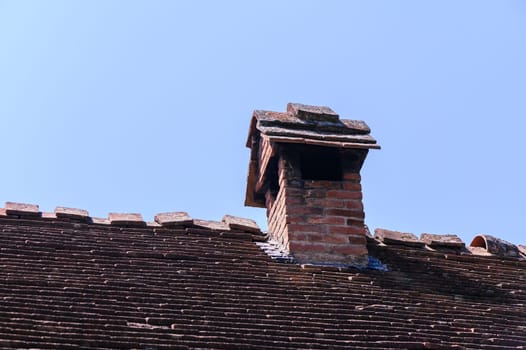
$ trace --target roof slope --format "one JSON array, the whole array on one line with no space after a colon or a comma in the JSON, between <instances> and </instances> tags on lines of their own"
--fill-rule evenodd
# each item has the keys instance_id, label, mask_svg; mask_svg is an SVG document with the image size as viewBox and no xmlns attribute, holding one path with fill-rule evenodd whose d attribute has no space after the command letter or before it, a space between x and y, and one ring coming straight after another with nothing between
<instances>
[{"instance_id":1,"label":"roof slope","mask_svg":"<svg viewBox=\"0 0 526 350\"><path fill-rule=\"evenodd\" d=\"M370 239L369 251L389 267L389 271L343 269L302 266L276 262L255 244L262 238L257 234L216 227L167 228L156 225L133 227L75 221L70 218L32 218L0 216L0 348L139 348L143 349L206 348L239 348L394 349L509 349L526 347L526 264L525 260L461 255L398 245L384 245Z\"/></svg>"}]
</instances>

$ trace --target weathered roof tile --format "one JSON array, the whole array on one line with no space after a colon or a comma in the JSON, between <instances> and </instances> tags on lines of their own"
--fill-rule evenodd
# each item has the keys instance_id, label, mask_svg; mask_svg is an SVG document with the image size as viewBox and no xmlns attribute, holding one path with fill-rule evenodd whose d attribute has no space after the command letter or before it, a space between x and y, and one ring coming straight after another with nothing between
<instances>
[{"instance_id":1,"label":"weathered roof tile","mask_svg":"<svg viewBox=\"0 0 526 350\"><path fill-rule=\"evenodd\" d=\"M499 238L495 237L491 235L477 235L473 240L470 245L472 247L481 248L494 255L501 257L507 257L514 258L519 257L519 251L518 247L511 243Z\"/></svg>"},{"instance_id":2,"label":"weathered roof tile","mask_svg":"<svg viewBox=\"0 0 526 350\"><path fill-rule=\"evenodd\" d=\"M453 348L505 350L524 347L526 280L518 278L526 270L526 260L445 253L398 244L381 244L369 239L368 254L389 268L382 270L302 266L281 263L281 258L271 259L253 240L254 234L222 233L226 223L197 220L201 228L113 227L91 223L81 224L66 220L22 219L4 216L0 220L0 247L1 313L4 317L0 331L0 348L170 348L209 348L346 349Z\"/></svg>"},{"instance_id":3,"label":"weathered roof tile","mask_svg":"<svg viewBox=\"0 0 526 350\"><path fill-rule=\"evenodd\" d=\"M326 106L315 106L307 105L296 103L288 103L287 108L287 112L299 118L309 120L323 121L336 122L339 120L339 115L330 108Z\"/></svg>"},{"instance_id":4,"label":"weathered roof tile","mask_svg":"<svg viewBox=\"0 0 526 350\"><path fill-rule=\"evenodd\" d=\"M108 218L112 226L113 225L136 226L145 226L146 224L143 219L141 214L135 213L109 213Z\"/></svg>"},{"instance_id":5,"label":"weathered roof tile","mask_svg":"<svg viewBox=\"0 0 526 350\"><path fill-rule=\"evenodd\" d=\"M7 215L31 216L40 216L41 214L39 210L39 206L34 204L19 203L13 202L6 202L5 205L5 211Z\"/></svg>"},{"instance_id":6,"label":"weathered roof tile","mask_svg":"<svg viewBox=\"0 0 526 350\"><path fill-rule=\"evenodd\" d=\"M92 217L91 218L92 223L96 224L109 225L110 225L110 221L106 218Z\"/></svg>"},{"instance_id":7,"label":"weathered roof tile","mask_svg":"<svg viewBox=\"0 0 526 350\"><path fill-rule=\"evenodd\" d=\"M169 226L173 227L178 226L189 226L193 225L193 219L187 214L189 213L182 211L177 212L172 212L160 213L154 216L155 221L160 224L164 226Z\"/></svg>"},{"instance_id":8,"label":"weathered roof tile","mask_svg":"<svg viewBox=\"0 0 526 350\"><path fill-rule=\"evenodd\" d=\"M74 208L63 207L59 206L60 207L56 207L54 212L58 218L64 218L82 220L86 220L89 218L89 214L87 210L80 209Z\"/></svg>"},{"instance_id":9,"label":"weathered roof tile","mask_svg":"<svg viewBox=\"0 0 526 350\"><path fill-rule=\"evenodd\" d=\"M397 244L409 246L424 247L425 243L419 240L414 234L378 228L375 229L375 233L374 237L382 242L386 244Z\"/></svg>"},{"instance_id":10,"label":"weathered roof tile","mask_svg":"<svg viewBox=\"0 0 526 350\"><path fill-rule=\"evenodd\" d=\"M231 229L230 228L226 223L217 221L194 219L193 221L194 225L198 227L205 228L215 231L228 231Z\"/></svg>"},{"instance_id":11,"label":"weathered roof tile","mask_svg":"<svg viewBox=\"0 0 526 350\"><path fill-rule=\"evenodd\" d=\"M288 113L281 113L277 112L256 110L253 114L253 118L249 130L249 136L247 142L247 147L251 147L251 137L259 132L275 139L282 138L279 142L290 143L300 143L298 140L303 140L301 143L307 143L318 141L324 141L328 146L335 147L342 147L343 144L355 145L355 147L372 148L380 148L375 139L370 135L370 129L364 121L343 119L340 120L338 115L328 107L321 106L309 106L289 103L288 108Z\"/></svg>"},{"instance_id":12,"label":"weathered roof tile","mask_svg":"<svg viewBox=\"0 0 526 350\"><path fill-rule=\"evenodd\" d=\"M55 213L53 212L42 212L41 215L42 218L47 219L56 219L57 217Z\"/></svg>"},{"instance_id":13,"label":"weathered roof tile","mask_svg":"<svg viewBox=\"0 0 526 350\"><path fill-rule=\"evenodd\" d=\"M152 222L148 221L147 223L146 221L146 226L151 227L162 227L162 225L156 222Z\"/></svg>"},{"instance_id":14,"label":"weathered roof tile","mask_svg":"<svg viewBox=\"0 0 526 350\"><path fill-rule=\"evenodd\" d=\"M259 227L255 221L251 219L243 218L230 215L224 215L222 221L226 224L233 230L239 230L256 233L262 233Z\"/></svg>"},{"instance_id":15,"label":"weathered roof tile","mask_svg":"<svg viewBox=\"0 0 526 350\"><path fill-rule=\"evenodd\" d=\"M445 234L441 235L437 234L422 233L420 240L422 241L430 247L444 247L457 248L461 248L465 247L465 243L456 235L452 234Z\"/></svg>"}]
</instances>

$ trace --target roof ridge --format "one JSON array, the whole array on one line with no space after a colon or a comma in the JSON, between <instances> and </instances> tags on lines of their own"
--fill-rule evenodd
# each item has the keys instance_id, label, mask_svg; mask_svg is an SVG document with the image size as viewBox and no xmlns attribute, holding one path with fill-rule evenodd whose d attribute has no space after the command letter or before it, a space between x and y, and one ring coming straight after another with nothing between
<instances>
[{"instance_id":1,"label":"roof ridge","mask_svg":"<svg viewBox=\"0 0 526 350\"><path fill-rule=\"evenodd\" d=\"M227 214L224 215L221 221L208 220L193 218L186 212L182 211L157 213L154 217L154 221L149 222L145 221L140 213L132 213L110 212L107 218L94 217L90 216L87 210L82 209L57 206L53 212L42 212L37 204L20 203L7 201L4 208L0 208L0 218L4 217L33 220L37 219L46 220L58 220L68 222L102 225L117 227L157 228L206 230L216 232L228 232L239 233L243 232L258 235L263 235L262 231L254 220Z\"/></svg>"},{"instance_id":2,"label":"roof ridge","mask_svg":"<svg viewBox=\"0 0 526 350\"><path fill-rule=\"evenodd\" d=\"M423 233L418 237L412 233L390 230L382 228L376 228L374 236L368 238L382 245L398 245L441 252L448 251L463 255L473 255L493 257L497 257L503 259L526 259L526 249L521 245L517 245L491 235L485 234L477 234L469 246L464 243L459 236L452 234L437 234Z\"/></svg>"}]
</instances>

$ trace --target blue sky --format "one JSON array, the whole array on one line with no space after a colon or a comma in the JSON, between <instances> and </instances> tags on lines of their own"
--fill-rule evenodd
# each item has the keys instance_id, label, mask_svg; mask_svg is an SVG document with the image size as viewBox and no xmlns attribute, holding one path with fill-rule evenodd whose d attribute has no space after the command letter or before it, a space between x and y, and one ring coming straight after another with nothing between
<instances>
[{"instance_id":1,"label":"blue sky","mask_svg":"<svg viewBox=\"0 0 526 350\"><path fill-rule=\"evenodd\" d=\"M244 146L252 109L284 111L288 102L328 105L344 118L366 120L383 149L371 151L362 171L367 224L372 228L380 227L416 233L456 233L468 243L478 233L492 234L515 243L525 243L523 219L526 213L526 169L523 145L526 109L526 1L238 1L48 1L0 0L0 138L3 150L0 177L0 202L13 201L39 204L42 211L53 211L56 205L87 209L92 216L106 217L108 212L140 212L148 222L160 211L188 211L193 218L220 220L224 213L253 218L266 228L265 210L243 207L249 151Z\"/></svg>"}]
</instances>

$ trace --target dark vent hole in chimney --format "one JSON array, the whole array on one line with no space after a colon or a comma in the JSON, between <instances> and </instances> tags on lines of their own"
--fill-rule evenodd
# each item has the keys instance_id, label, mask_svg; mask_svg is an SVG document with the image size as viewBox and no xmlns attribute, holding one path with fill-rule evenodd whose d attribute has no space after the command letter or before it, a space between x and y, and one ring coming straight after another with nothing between
<instances>
[{"instance_id":1,"label":"dark vent hole in chimney","mask_svg":"<svg viewBox=\"0 0 526 350\"><path fill-rule=\"evenodd\" d=\"M338 151L322 149L309 149L302 151L300 159L302 179L307 180L342 181L342 171L341 156Z\"/></svg>"}]
</instances>

